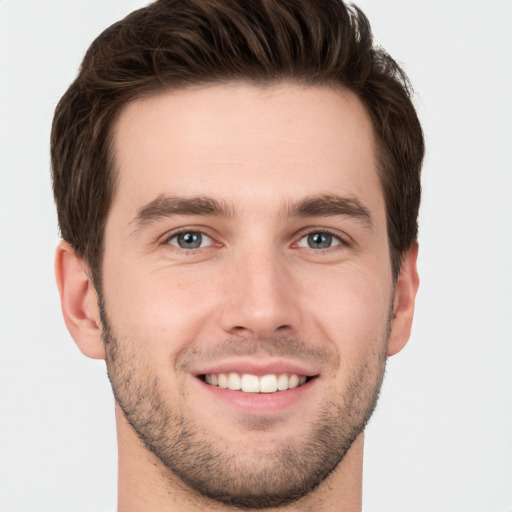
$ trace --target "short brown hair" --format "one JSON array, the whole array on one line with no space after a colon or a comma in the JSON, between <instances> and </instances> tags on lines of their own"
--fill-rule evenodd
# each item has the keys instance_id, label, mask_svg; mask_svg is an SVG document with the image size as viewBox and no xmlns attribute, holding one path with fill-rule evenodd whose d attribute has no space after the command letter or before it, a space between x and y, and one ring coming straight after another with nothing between
<instances>
[{"instance_id":1,"label":"short brown hair","mask_svg":"<svg viewBox=\"0 0 512 512\"><path fill-rule=\"evenodd\" d=\"M381 48L374 46L369 22L361 10L354 6L348 7L340 0L158 0L148 6L132 13L103 32L88 49L78 75L57 106L52 127L51 146L53 185L61 235L87 263L96 287L101 287L101 267L105 223L115 189L116 178L111 148L113 123L124 106L135 99L161 91L214 82L246 81L262 85L288 81L345 88L355 93L364 105L372 123L376 142L380 176L387 212L387 223L393 277L398 277L403 254L417 238L417 221L420 198L420 173L424 152L423 134L411 97L408 79L396 62Z\"/></svg>"}]
</instances>

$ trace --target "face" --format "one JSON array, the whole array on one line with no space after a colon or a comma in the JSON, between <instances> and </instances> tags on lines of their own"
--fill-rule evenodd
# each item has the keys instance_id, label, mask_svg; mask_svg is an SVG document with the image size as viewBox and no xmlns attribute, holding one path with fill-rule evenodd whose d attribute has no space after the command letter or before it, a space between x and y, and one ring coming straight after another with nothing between
<instances>
[{"instance_id":1,"label":"face","mask_svg":"<svg viewBox=\"0 0 512 512\"><path fill-rule=\"evenodd\" d=\"M289 503L311 491L333 472L371 415L380 388L392 326L394 290L386 229L385 205L378 177L370 123L359 101L353 95L328 88L282 85L265 88L233 83L171 92L128 104L114 128L114 146L118 180L116 194L106 223L103 269L102 316L108 368L116 399L125 416L164 470L204 496L240 506L259 508Z\"/></svg>"}]
</instances>

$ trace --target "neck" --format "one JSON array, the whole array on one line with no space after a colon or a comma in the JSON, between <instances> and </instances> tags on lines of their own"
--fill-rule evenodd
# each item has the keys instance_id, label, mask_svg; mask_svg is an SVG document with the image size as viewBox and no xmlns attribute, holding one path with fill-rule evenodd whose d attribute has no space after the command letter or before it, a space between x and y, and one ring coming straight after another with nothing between
<instances>
[{"instance_id":1,"label":"neck","mask_svg":"<svg viewBox=\"0 0 512 512\"><path fill-rule=\"evenodd\" d=\"M150 510L154 512L198 512L206 510L213 512L234 512L241 509L228 506L203 497L187 486L175 475L169 472L154 455L146 449L116 405L116 415L119 455L118 512L137 512L141 510ZM321 510L325 512L360 512L362 505L362 474L364 437L362 433L354 442L342 461L335 470L317 489L298 501L283 507L263 509L267 512L311 512Z\"/></svg>"}]
</instances>

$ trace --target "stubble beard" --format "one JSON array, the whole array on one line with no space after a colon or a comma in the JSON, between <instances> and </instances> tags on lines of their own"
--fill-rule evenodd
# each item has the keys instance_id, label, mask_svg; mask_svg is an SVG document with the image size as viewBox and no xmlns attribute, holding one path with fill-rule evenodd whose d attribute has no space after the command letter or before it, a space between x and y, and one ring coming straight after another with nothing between
<instances>
[{"instance_id":1,"label":"stubble beard","mask_svg":"<svg viewBox=\"0 0 512 512\"><path fill-rule=\"evenodd\" d=\"M113 389L115 399L126 419L147 449L159 459L165 469L202 497L234 507L250 510L283 506L299 500L315 489L338 467L354 441L363 431L376 406L385 369L387 340L389 336L389 322L373 342L375 349L351 375L342 400L333 392L321 407L306 434L298 441L291 436L290 442L270 450L265 445L254 447L237 449L215 436L209 436L205 429L186 416L186 408L177 411L164 398L159 388L158 377L145 367L140 356L126 349L113 332L101 300L100 305L108 375ZM251 430L263 432L268 424L249 421L246 427L251 437ZM186 404L186 397L182 391L181 401Z\"/></svg>"}]
</instances>

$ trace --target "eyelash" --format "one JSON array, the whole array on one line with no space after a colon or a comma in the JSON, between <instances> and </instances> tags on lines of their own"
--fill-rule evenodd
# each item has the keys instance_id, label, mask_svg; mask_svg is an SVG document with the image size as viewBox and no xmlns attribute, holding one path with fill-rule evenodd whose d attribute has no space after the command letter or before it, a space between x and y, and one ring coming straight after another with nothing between
<instances>
[{"instance_id":1,"label":"eyelash","mask_svg":"<svg viewBox=\"0 0 512 512\"><path fill-rule=\"evenodd\" d=\"M210 236L203 230L195 228L182 228L163 238L162 245L166 246L171 250L178 252L193 253L199 253L208 248L216 243L214 237ZM171 240L188 233L193 234L198 234L209 239L210 243L208 246L188 249L177 246L171 244Z\"/></svg>"},{"instance_id":2,"label":"eyelash","mask_svg":"<svg viewBox=\"0 0 512 512\"><path fill-rule=\"evenodd\" d=\"M339 232L325 228L317 229L319 228L310 228L302 231L299 235L299 240L296 244L300 243L305 237L315 234L330 235L340 243L324 249L320 248L315 249L309 248L317 253L322 253L328 250L338 246L351 247L352 243L348 240L348 236L342 236Z\"/></svg>"}]
</instances>

